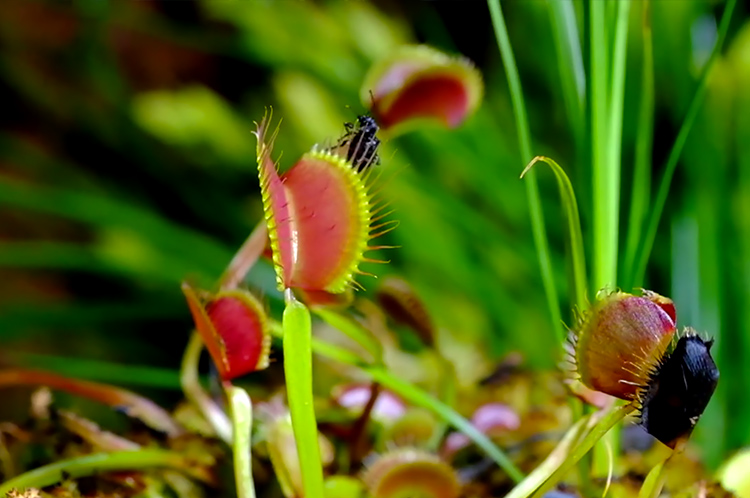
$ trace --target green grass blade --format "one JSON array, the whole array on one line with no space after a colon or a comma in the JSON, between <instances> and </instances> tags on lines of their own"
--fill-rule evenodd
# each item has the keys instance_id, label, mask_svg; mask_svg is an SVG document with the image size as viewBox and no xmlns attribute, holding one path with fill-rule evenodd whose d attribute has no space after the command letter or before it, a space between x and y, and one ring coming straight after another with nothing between
<instances>
[{"instance_id":1,"label":"green grass blade","mask_svg":"<svg viewBox=\"0 0 750 498\"><path fill-rule=\"evenodd\" d=\"M644 238L636 259L633 284L637 286L643 285L644 281L647 263L656 238L660 220L664 209L677 163L702 104L706 93L708 77L718 56L721 52L729 27L732 14L738 0L728 0L720 22L717 39L709 59L704 68L695 93L667 160L664 173L652 208Z\"/></svg>"},{"instance_id":2,"label":"green grass blade","mask_svg":"<svg viewBox=\"0 0 750 498\"><path fill-rule=\"evenodd\" d=\"M290 289L286 291L286 307L284 311L282 324L283 330L284 369L286 378L286 385L294 435L297 448L305 495L309 497L323 497L323 476L317 426L313 403L311 321L308 309L293 297Z\"/></svg>"},{"instance_id":3,"label":"green grass blade","mask_svg":"<svg viewBox=\"0 0 750 498\"><path fill-rule=\"evenodd\" d=\"M562 330L562 319L550 256L549 245L546 236L544 224L544 219L536 176L533 171L527 175L526 188L533 235L542 276L542 280L553 325L552 330L553 336L551 340L559 342L559 337L564 337ZM488 4L496 37L506 73L513 107L523 164L532 159L533 155L531 151L530 133L520 80L502 12L499 0L488 0Z\"/></svg>"},{"instance_id":4,"label":"green grass blade","mask_svg":"<svg viewBox=\"0 0 750 498\"><path fill-rule=\"evenodd\" d=\"M612 55L611 83L607 113L608 121L607 125L608 135L606 139L606 162L601 175L599 187L604 189L594 205L594 209L603 211L602 219L606 220L603 228L601 243L599 249L602 253L602 264L599 275L599 287L617 284L618 241L619 235L620 190L622 135L628 25L631 0L619 0L617 5L614 53Z\"/></svg>"},{"instance_id":5,"label":"green grass blade","mask_svg":"<svg viewBox=\"0 0 750 498\"><path fill-rule=\"evenodd\" d=\"M591 88L590 116L591 124L591 140L593 219L593 268L592 291L596 292L601 288L614 283L610 281L614 269L608 255L611 251L610 222L611 215L606 211L609 205L607 197L612 179L607 173L607 103L608 70L606 53L607 43L604 2L597 0L589 0L590 17L589 22L590 48L590 75L589 80Z\"/></svg>"},{"instance_id":6,"label":"green grass blade","mask_svg":"<svg viewBox=\"0 0 750 498\"><path fill-rule=\"evenodd\" d=\"M237 494L237 498L255 498L255 487L252 473L251 456L252 403L246 391L238 387L228 386L227 394L231 410L232 427L234 436L232 443L234 462L234 468Z\"/></svg>"},{"instance_id":7,"label":"green grass blade","mask_svg":"<svg viewBox=\"0 0 750 498\"><path fill-rule=\"evenodd\" d=\"M547 2L551 18L552 30L560 75L560 79L565 107L576 144L576 149L581 152L583 147L584 121L585 75L574 5L572 0L552 0Z\"/></svg>"},{"instance_id":8,"label":"green grass blade","mask_svg":"<svg viewBox=\"0 0 750 498\"><path fill-rule=\"evenodd\" d=\"M564 170L552 159L538 155L531 161L522 174L522 178L539 160L546 163L552 170L557 180L563 207L566 213L571 251L572 271L573 282L571 286L575 297L575 303L581 312L588 307L587 294L588 285L586 273L585 256L579 213L574 190L570 181Z\"/></svg>"},{"instance_id":9,"label":"green grass blade","mask_svg":"<svg viewBox=\"0 0 750 498\"><path fill-rule=\"evenodd\" d=\"M643 4L642 29L643 57L639 115L635 151L635 160L632 191L629 213L623 276L623 289L630 290L634 284L634 266L649 206L651 183L652 156L654 117L654 91L653 42L651 20L651 7L650 0L644 0Z\"/></svg>"}]
</instances>

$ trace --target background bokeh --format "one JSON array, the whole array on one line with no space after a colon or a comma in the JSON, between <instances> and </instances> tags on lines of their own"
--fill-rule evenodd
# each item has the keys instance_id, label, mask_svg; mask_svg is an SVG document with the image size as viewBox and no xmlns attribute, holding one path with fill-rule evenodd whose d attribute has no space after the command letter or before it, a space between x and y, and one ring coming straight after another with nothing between
<instances>
[{"instance_id":1,"label":"background bokeh","mask_svg":"<svg viewBox=\"0 0 750 498\"><path fill-rule=\"evenodd\" d=\"M559 337L549 317L532 240L520 157L507 85L486 5L482 2L113 1L3 0L0 4L0 360L5 364L37 366L135 387L167 405L180 398L177 370L192 322L178 284L184 278L210 286L263 214L256 175L254 126L269 106L282 124L275 151L283 151L282 168L316 143L329 143L343 133L343 123L364 112L359 87L370 64L402 44L420 42L472 59L483 73L486 96L478 112L457 131L431 126L385 141L381 153L381 195L389 200L401 225L384 238L401 248L382 254L391 264L364 269L382 275L395 273L412 281L440 325L460 343L486 349L490 360L518 350L534 368L554 368L560 356ZM681 158L654 249L645 286L676 299L679 323L717 338L715 353L723 378L696 436L712 465L750 440L750 230L750 27L747 8L740 4L734 15L725 48L709 80L707 96ZM529 112L534 153L554 157L569 173L578 193L585 239L590 236L591 186L563 94L547 1L526 0L503 3ZM654 186L684 116L714 41L722 2L699 0L653 1L655 89ZM634 1L630 26L623 135L622 226L626 226L640 93L642 4ZM541 188L562 308L569 311L562 209L553 177L540 169ZM276 310L272 268L264 263L252 271L248 284L262 291ZM0 419L26 411L25 396L4 392L0 394ZM370 293L377 281L364 276L361 281Z\"/></svg>"}]
</instances>

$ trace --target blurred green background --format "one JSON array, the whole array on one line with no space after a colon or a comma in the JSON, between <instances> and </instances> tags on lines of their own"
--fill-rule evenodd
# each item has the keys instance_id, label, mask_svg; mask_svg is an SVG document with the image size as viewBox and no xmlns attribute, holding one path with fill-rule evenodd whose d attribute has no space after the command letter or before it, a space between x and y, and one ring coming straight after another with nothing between
<instances>
[{"instance_id":1,"label":"blurred green background","mask_svg":"<svg viewBox=\"0 0 750 498\"><path fill-rule=\"evenodd\" d=\"M364 108L359 98L360 84L371 63L404 43L425 43L473 59L484 75L486 96L478 112L456 131L431 126L385 142L382 149L383 196L392 203L401 226L384 238L401 248L384 254L392 263L364 270L402 275L414 284L441 326L455 333L459 341L488 348L494 358L519 350L533 367L552 369L560 358L558 333L550 320L530 229L525 188L518 175L527 161L520 156L507 85L486 5L482 2L236 1L81 1L3 0L0 6L0 360L5 365L32 365L136 387L168 405L179 399L177 369L192 323L178 284L184 278L210 286L261 217L253 129L269 105L283 122L276 146L284 168L314 144L334 141ZM750 191L750 26L747 6L740 5L734 14L725 48L709 79L707 95L680 161L650 262L646 287L676 299L679 323L716 337L715 355L723 378L697 434L712 464L750 441ZM502 3L530 114L533 153L551 156L567 170L577 190L585 238L590 238L591 186L570 106L566 107L548 1L518 0ZM653 1L655 92L653 184L657 183L715 39L723 2L700 0ZM642 68L642 2L632 3L625 96L621 227L627 225ZM562 310L569 310L563 216L554 177L538 169ZM247 282L273 300L278 298L271 268L265 263L252 272ZM26 410L26 398L0 392L0 419ZM377 281L364 276L360 281L371 292ZM581 1L573 3L581 25Z\"/></svg>"}]
</instances>

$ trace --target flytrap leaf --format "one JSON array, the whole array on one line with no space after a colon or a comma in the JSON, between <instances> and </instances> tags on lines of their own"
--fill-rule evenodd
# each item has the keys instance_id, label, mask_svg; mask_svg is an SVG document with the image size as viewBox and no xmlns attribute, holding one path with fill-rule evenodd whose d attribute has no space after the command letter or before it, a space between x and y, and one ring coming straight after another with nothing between
<instances>
[{"instance_id":1,"label":"flytrap leaf","mask_svg":"<svg viewBox=\"0 0 750 498\"><path fill-rule=\"evenodd\" d=\"M188 283L183 283L182 288L194 319L196 326L223 379L229 380L253 371L264 369L268 366L268 359L270 351L270 336L267 330L267 319L262 305L250 292L242 290L221 291L214 295L203 293L203 299Z\"/></svg>"},{"instance_id":2,"label":"flytrap leaf","mask_svg":"<svg viewBox=\"0 0 750 498\"><path fill-rule=\"evenodd\" d=\"M356 144L342 147L341 142L330 149L320 150L316 148L305 154L286 172L280 175L270 156L276 132L267 137L270 114L260 124L256 133L258 140L257 156L263 202L279 289L294 288L309 292L322 291L335 294L342 293L355 284L354 275L361 272L359 265L366 260L364 253L369 249L368 240L378 235L371 233L384 225L373 227L375 213L366 183L368 169L378 157L374 150L359 151ZM361 141L363 147L374 142Z\"/></svg>"},{"instance_id":3,"label":"flytrap leaf","mask_svg":"<svg viewBox=\"0 0 750 498\"><path fill-rule=\"evenodd\" d=\"M433 119L453 129L458 126L478 108L483 92L481 76L472 63L465 58L450 56L427 46L405 46L376 63L365 78L361 93L362 102L370 107L377 122L385 129L420 119Z\"/></svg>"}]
</instances>

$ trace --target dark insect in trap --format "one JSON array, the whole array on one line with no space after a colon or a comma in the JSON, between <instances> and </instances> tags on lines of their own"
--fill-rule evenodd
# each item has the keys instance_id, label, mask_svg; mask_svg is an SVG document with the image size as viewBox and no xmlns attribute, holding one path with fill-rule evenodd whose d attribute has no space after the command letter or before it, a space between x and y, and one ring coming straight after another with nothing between
<instances>
[{"instance_id":1,"label":"dark insect in trap","mask_svg":"<svg viewBox=\"0 0 750 498\"><path fill-rule=\"evenodd\" d=\"M691 333L680 338L671 354L663 360L650 383L642 399L641 424L647 432L666 445L673 448L682 440L689 436L712 396L719 378L719 372L710 354L712 341L705 341L700 337Z\"/></svg>"},{"instance_id":2,"label":"dark insect in trap","mask_svg":"<svg viewBox=\"0 0 750 498\"><path fill-rule=\"evenodd\" d=\"M711 341L705 341L689 328L681 335L677 334L675 306L670 299L649 291L643 291L641 297L619 291L601 297L582 318L576 330L572 332L568 353L574 372L583 384L590 388L630 402L640 408L640 423L646 431L664 444L674 449L686 441L711 398L718 382L719 373L710 353Z\"/></svg>"},{"instance_id":3,"label":"dark insect in trap","mask_svg":"<svg viewBox=\"0 0 750 498\"><path fill-rule=\"evenodd\" d=\"M377 153L378 148L380 144L380 139L375 135L379 131L379 127L374 118L366 114L360 115L354 123L348 122L344 123L346 131L335 147L346 151L346 159L353 164L357 171L361 172L365 170L373 164L380 164L380 159Z\"/></svg>"}]
</instances>

